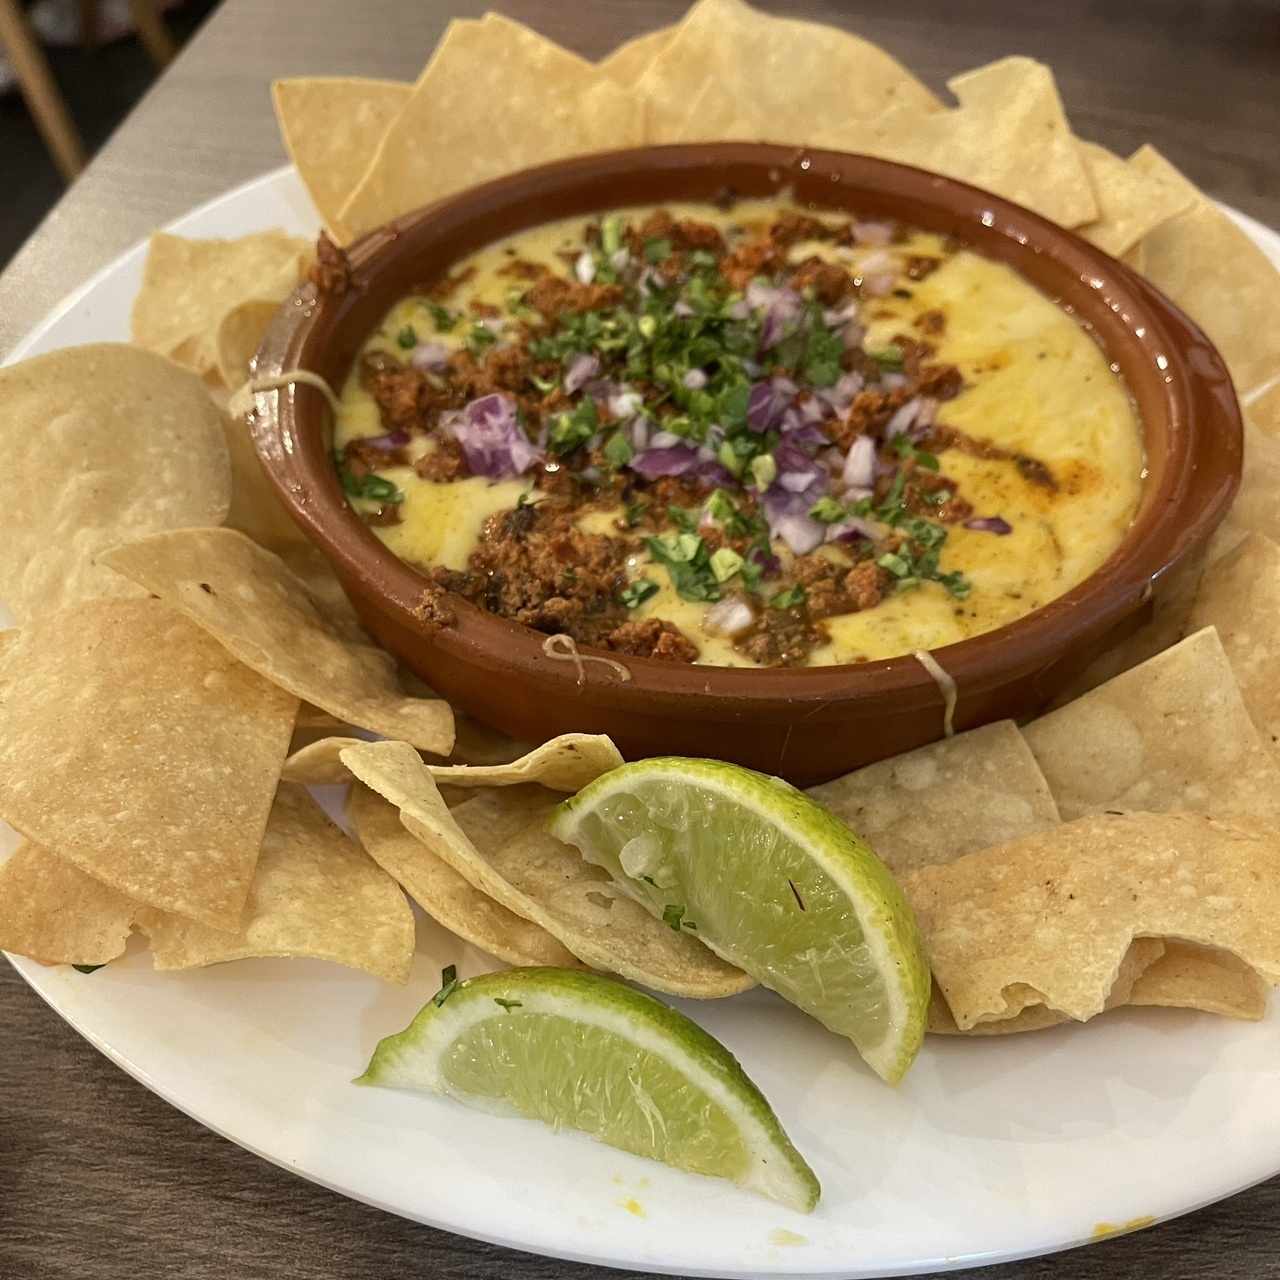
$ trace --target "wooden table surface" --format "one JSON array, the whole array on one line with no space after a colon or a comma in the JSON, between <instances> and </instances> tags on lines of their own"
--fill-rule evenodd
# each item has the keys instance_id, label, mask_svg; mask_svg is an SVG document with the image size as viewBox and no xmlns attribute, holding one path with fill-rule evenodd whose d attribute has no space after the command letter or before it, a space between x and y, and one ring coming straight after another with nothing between
<instances>
[{"instance_id":1,"label":"wooden table surface","mask_svg":"<svg viewBox=\"0 0 1280 1280\"><path fill-rule=\"evenodd\" d=\"M254 1280L483 1277L498 1280L600 1277L619 1273L512 1253L398 1220L303 1182L207 1132L112 1066L45 1007L6 964L0 967L0 1280ZM1259 0L1128 0L1127 4L1027 3L1023 0L815 0L782 4L775 9L849 25L888 48L935 88L961 69L1016 51L1051 62L1076 131L1124 153L1150 140L1209 192L1280 227L1280 5ZM477 15L486 5L428 4L418 0L226 0L0 278L0 352L7 350L64 295L159 224L284 160L269 106L268 82L281 75L346 74L413 78L451 15ZM1172 1223L1063 1255L972 1273L1012 1280L1125 1277L1280 1277L1279 1179ZM682 0L497 0L496 6L590 57L678 15Z\"/></svg>"}]
</instances>

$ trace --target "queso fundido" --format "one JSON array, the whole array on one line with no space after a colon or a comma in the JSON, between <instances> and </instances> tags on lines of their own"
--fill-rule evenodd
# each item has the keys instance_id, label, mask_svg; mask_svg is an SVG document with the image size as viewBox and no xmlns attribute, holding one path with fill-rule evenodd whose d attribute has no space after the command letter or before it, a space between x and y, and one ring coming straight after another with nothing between
<instances>
[{"instance_id":1,"label":"queso fundido","mask_svg":"<svg viewBox=\"0 0 1280 1280\"><path fill-rule=\"evenodd\" d=\"M670 204L548 224L491 246L397 303L367 341L342 391L335 457L350 502L392 551L424 572L432 584L533 628L631 656L723 665L819 665L867 660L938 647L1006 624L1066 592L1098 568L1120 541L1136 507L1144 468L1140 428L1127 390L1082 325L1009 268L938 236L902 226L802 211L782 201L724 201L723 206Z\"/></svg>"}]
</instances>

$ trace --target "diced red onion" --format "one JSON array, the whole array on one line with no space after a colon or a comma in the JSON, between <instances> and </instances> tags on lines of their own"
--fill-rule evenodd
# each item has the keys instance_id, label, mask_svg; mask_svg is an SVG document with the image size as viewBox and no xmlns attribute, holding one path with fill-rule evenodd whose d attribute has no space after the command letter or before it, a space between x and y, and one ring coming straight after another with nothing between
<instances>
[{"instance_id":1,"label":"diced red onion","mask_svg":"<svg viewBox=\"0 0 1280 1280\"><path fill-rule=\"evenodd\" d=\"M853 299L838 308L828 308L824 310L823 315L824 322L828 328L839 328L858 317L859 307L857 300Z\"/></svg>"},{"instance_id":2,"label":"diced red onion","mask_svg":"<svg viewBox=\"0 0 1280 1280\"><path fill-rule=\"evenodd\" d=\"M630 443L635 450L643 450L649 443L650 422L645 416L637 416L631 422L629 428Z\"/></svg>"},{"instance_id":3,"label":"diced red onion","mask_svg":"<svg viewBox=\"0 0 1280 1280\"><path fill-rule=\"evenodd\" d=\"M854 440L847 453L841 477L842 482L845 487L869 488L873 485L876 456L875 446L871 437L863 435Z\"/></svg>"},{"instance_id":4,"label":"diced red onion","mask_svg":"<svg viewBox=\"0 0 1280 1280\"><path fill-rule=\"evenodd\" d=\"M723 488L729 488L734 486L736 482L731 472L717 461L703 461L697 467L693 473L699 481L709 486Z\"/></svg>"},{"instance_id":5,"label":"diced red onion","mask_svg":"<svg viewBox=\"0 0 1280 1280\"><path fill-rule=\"evenodd\" d=\"M865 539L874 541L878 535L878 531L872 523L859 517L850 517L845 520L827 526L826 542L849 542Z\"/></svg>"},{"instance_id":6,"label":"diced red onion","mask_svg":"<svg viewBox=\"0 0 1280 1280\"><path fill-rule=\"evenodd\" d=\"M732 320L741 321L746 319L751 312L744 298L739 300L730 305L726 313Z\"/></svg>"},{"instance_id":7,"label":"diced red onion","mask_svg":"<svg viewBox=\"0 0 1280 1280\"><path fill-rule=\"evenodd\" d=\"M629 464L632 469L646 478L652 480L668 476L677 476L685 474L699 462L697 453L687 445L679 444L666 447L650 447L636 454Z\"/></svg>"},{"instance_id":8,"label":"diced red onion","mask_svg":"<svg viewBox=\"0 0 1280 1280\"><path fill-rule=\"evenodd\" d=\"M825 492L825 473L820 473L807 488L798 492L785 483L780 463L779 480L767 490L763 499L763 505L771 536L782 538L796 555L804 555L821 545L825 536L825 527L808 514L809 509ZM786 447L784 442L778 453Z\"/></svg>"},{"instance_id":9,"label":"diced red onion","mask_svg":"<svg viewBox=\"0 0 1280 1280\"><path fill-rule=\"evenodd\" d=\"M682 381L684 386L691 390L699 390L705 387L708 380L706 373L700 368L692 368L684 374Z\"/></svg>"},{"instance_id":10,"label":"diced red onion","mask_svg":"<svg viewBox=\"0 0 1280 1280\"><path fill-rule=\"evenodd\" d=\"M666 448L685 443L684 438L677 434L666 430L659 430L652 435L649 446L657 448Z\"/></svg>"},{"instance_id":11,"label":"diced red onion","mask_svg":"<svg viewBox=\"0 0 1280 1280\"><path fill-rule=\"evenodd\" d=\"M596 265L594 256L590 251L584 250L575 261L574 268L575 277L581 285L589 285L594 279L596 272Z\"/></svg>"},{"instance_id":12,"label":"diced red onion","mask_svg":"<svg viewBox=\"0 0 1280 1280\"><path fill-rule=\"evenodd\" d=\"M720 601L708 609L703 616L703 626L710 634L728 637L738 636L749 630L755 621L755 614L746 600L739 596L730 596Z\"/></svg>"},{"instance_id":13,"label":"diced red onion","mask_svg":"<svg viewBox=\"0 0 1280 1280\"><path fill-rule=\"evenodd\" d=\"M785 438L799 445L808 446L818 446L826 443L828 438L822 428L812 423L802 423L791 430L785 430Z\"/></svg>"},{"instance_id":14,"label":"diced red onion","mask_svg":"<svg viewBox=\"0 0 1280 1280\"><path fill-rule=\"evenodd\" d=\"M799 412L802 419L807 423L813 424L823 421L828 415L828 409L824 402L815 396L810 396L799 405Z\"/></svg>"},{"instance_id":15,"label":"diced red onion","mask_svg":"<svg viewBox=\"0 0 1280 1280\"><path fill-rule=\"evenodd\" d=\"M757 382L750 387L747 408L747 426L757 432L766 431L777 423L781 413L784 401L771 382Z\"/></svg>"},{"instance_id":16,"label":"diced red onion","mask_svg":"<svg viewBox=\"0 0 1280 1280\"><path fill-rule=\"evenodd\" d=\"M573 395L600 372L600 361L595 355L579 353L573 356L569 362L563 377L563 389L566 394Z\"/></svg>"},{"instance_id":17,"label":"diced red onion","mask_svg":"<svg viewBox=\"0 0 1280 1280\"><path fill-rule=\"evenodd\" d=\"M410 443L410 435L401 429L377 436L361 438L360 442L362 446L372 448L381 452L391 452L404 447Z\"/></svg>"},{"instance_id":18,"label":"diced red onion","mask_svg":"<svg viewBox=\"0 0 1280 1280\"><path fill-rule=\"evenodd\" d=\"M782 538L794 554L798 556L805 555L814 550L823 543L825 536L825 527L808 515L798 514L783 516L771 525L771 532L773 536Z\"/></svg>"},{"instance_id":19,"label":"diced red onion","mask_svg":"<svg viewBox=\"0 0 1280 1280\"><path fill-rule=\"evenodd\" d=\"M695 313L693 307L682 299L676 302L672 308L673 314L680 317L685 318L692 317Z\"/></svg>"},{"instance_id":20,"label":"diced red onion","mask_svg":"<svg viewBox=\"0 0 1280 1280\"><path fill-rule=\"evenodd\" d=\"M995 517L978 517L964 522L964 527L975 531L986 532L1002 536L1012 533L1012 526L1001 517Z\"/></svg>"},{"instance_id":21,"label":"diced red onion","mask_svg":"<svg viewBox=\"0 0 1280 1280\"><path fill-rule=\"evenodd\" d=\"M745 556L745 560L750 564L760 569L763 577L768 578L777 576L781 571L782 566L778 557L757 544L750 547Z\"/></svg>"},{"instance_id":22,"label":"diced red onion","mask_svg":"<svg viewBox=\"0 0 1280 1280\"><path fill-rule=\"evenodd\" d=\"M610 265L616 273L624 271L630 262L630 252L625 248L619 248L610 255Z\"/></svg>"},{"instance_id":23,"label":"diced red onion","mask_svg":"<svg viewBox=\"0 0 1280 1280\"><path fill-rule=\"evenodd\" d=\"M864 384L864 377L856 372L849 372L842 375L833 387L822 389L815 393L838 414L842 414L848 409L856 395L861 391Z\"/></svg>"},{"instance_id":24,"label":"diced red onion","mask_svg":"<svg viewBox=\"0 0 1280 1280\"><path fill-rule=\"evenodd\" d=\"M888 245L891 241L894 229L892 224L869 221L864 222L856 222L853 226L854 238L858 243L872 245Z\"/></svg>"},{"instance_id":25,"label":"diced red onion","mask_svg":"<svg viewBox=\"0 0 1280 1280\"><path fill-rule=\"evenodd\" d=\"M410 357L410 364L416 369L423 371L434 371L442 369L448 365L451 354L448 347L438 342L425 342L415 347Z\"/></svg>"},{"instance_id":26,"label":"diced red onion","mask_svg":"<svg viewBox=\"0 0 1280 1280\"><path fill-rule=\"evenodd\" d=\"M918 396L905 403L896 410L885 426L884 434L886 439L892 439L909 431L915 423L922 402Z\"/></svg>"},{"instance_id":27,"label":"diced red onion","mask_svg":"<svg viewBox=\"0 0 1280 1280\"><path fill-rule=\"evenodd\" d=\"M450 415L448 429L461 446L471 473L497 479L522 474L539 459L539 450L526 436L518 420L515 402L506 396L496 393L471 401L460 414Z\"/></svg>"},{"instance_id":28,"label":"diced red onion","mask_svg":"<svg viewBox=\"0 0 1280 1280\"><path fill-rule=\"evenodd\" d=\"M643 408L643 398L641 394L622 383L617 390L607 397L607 406L610 413L615 419L626 419L636 414Z\"/></svg>"},{"instance_id":29,"label":"diced red onion","mask_svg":"<svg viewBox=\"0 0 1280 1280\"><path fill-rule=\"evenodd\" d=\"M886 250L880 249L867 256L857 267L857 274L861 279L863 292L871 296L883 296L891 292L897 280L897 267L892 256Z\"/></svg>"},{"instance_id":30,"label":"diced red onion","mask_svg":"<svg viewBox=\"0 0 1280 1280\"><path fill-rule=\"evenodd\" d=\"M768 299L764 303L765 311L760 342L761 350L769 350L785 337L799 316L802 308L802 301L798 293L789 289L774 289L754 281L748 289L747 298L749 304L758 308L761 304L752 300L752 288L757 299Z\"/></svg>"},{"instance_id":31,"label":"diced red onion","mask_svg":"<svg viewBox=\"0 0 1280 1280\"><path fill-rule=\"evenodd\" d=\"M851 321L844 326L841 333L842 341L845 350L853 350L862 346L866 336L866 327L858 321Z\"/></svg>"},{"instance_id":32,"label":"diced red onion","mask_svg":"<svg viewBox=\"0 0 1280 1280\"><path fill-rule=\"evenodd\" d=\"M886 372L881 374L880 383L882 387L892 390L900 389L908 384L908 379L905 374L897 372Z\"/></svg>"}]
</instances>

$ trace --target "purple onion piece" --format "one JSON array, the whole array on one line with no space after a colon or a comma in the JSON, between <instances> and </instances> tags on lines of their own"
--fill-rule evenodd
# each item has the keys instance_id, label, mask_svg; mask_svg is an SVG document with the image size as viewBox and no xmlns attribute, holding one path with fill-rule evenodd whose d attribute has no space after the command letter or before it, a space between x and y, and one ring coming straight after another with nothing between
<instances>
[{"instance_id":1,"label":"purple onion piece","mask_svg":"<svg viewBox=\"0 0 1280 1280\"><path fill-rule=\"evenodd\" d=\"M401 429L377 436L364 438L359 442L362 446L389 453L406 446L410 443L410 435Z\"/></svg>"},{"instance_id":2,"label":"purple onion piece","mask_svg":"<svg viewBox=\"0 0 1280 1280\"><path fill-rule=\"evenodd\" d=\"M589 285L595 279L596 267L594 256L590 251L584 250L575 261L574 268L575 277L581 285Z\"/></svg>"},{"instance_id":3,"label":"purple onion piece","mask_svg":"<svg viewBox=\"0 0 1280 1280\"><path fill-rule=\"evenodd\" d=\"M821 446L827 442L827 436L821 428L813 423L804 423L786 432L785 438L799 445L806 446Z\"/></svg>"},{"instance_id":4,"label":"purple onion piece","mask_svg":"<svg viewBox=\"0 0 1280 1280\"><path fill-rule=\"evenodd\" d=\"M683 475L697 465L699 460L695 451L685 444L666 447L651 447L636 454L628 464L632 469L647 479L654 480L662 477Z\"/></svg>"},{"instance_id":5,"label":"purple onion piece","mask_svg":"<svg viewBox=\"0 0 1280 1280\"><path fill-rule=\"evenodd\" d=\"M686 388L692 390L700 390L706 386L708 379L707 375L701 368L692 368L684 374L682 381Z\"/></svg>"},{"instance_id":6,"label":"purple onion piece","mask_svg":"<svg viewBox=\"0 0 1280 1280\"><path fill-rule=\"evenodd\" d=\"M780 574L782 569L781 562L777 556L758 545L754 545L748 549L745 558L747 562L761 570L762 577L767 578L775 577Z\"/></svg>"},{"instance_id":7,"label":"purple onion piece","mask_svg":"<svg viewBox=\"0 0 1280 1280\"><path fill-rule=\"evenodd\" d=\"M747 408L747 426L755 432L765 432L777 422L781 409L778 397L771 382L757 382L750 387Z\"/></svg>"},{"instance_id":8,"label":"purple onion piece","mask_svg":"<svg viewBox=\"0 0 1280 1280\"><path fill-rule=\"evenodd\" d=\"M676 302L672 307L672 311L674 315L684 318L692 317L695 313L691 305L681 299Z\"/></svg>"},{"instance_id":9,"label":"purple onion piece","mask_svg":"<svg viewBox=\"0 0 1280 1280\"><path fill-rule=\"evenodd\" d=\"M593 355L580 353L572 356L566 368L563 378L563 389L566 394L573 395L600 372L600 361Z\"/></svg>"},{"instance_id":10,"label":"purple onion piece","mask_svg":"<svg viewBox=\"0 0 1280 1280\"><path fill-rule=\"evenodd\" d=\"M1001 536L1011 534L1012 526L1001 517L978 517L964 522L964 527L968 529L995 534Z\"/></svg>"},{"instance_id":11,"label":"purple onion piece","mask_svg":"<svg viewBox=\"0 0 1280 1280\"><path fill-rule=\"evenodd\" d=\"M866 221L855 223L853 227L854 238L858 243L870 245L883 246L887 245L891 242L893 231L892 224L880 222Z\"/></svg>"},{"instance_id":12,"label":"purple onion piece","mask_svg":"<svg viewBox=\"0 0 1280 1280\"><path fill-rule=\"evenodd\" d=\"M876 452L873 440L868 436L860 436L853 441L846 455L841 478L845 488L872 488L875 477Z\"/></svg>"},{"instance_id":13,"label":"purple onion piece","mask_svg":"<svg viewBox=\"0 0 1280 1280\"><path fill-rule=\"evenodd\" d=\"M447 427L460 445L472 473L496 479L523 474L540 458L540 451L526 436L518 420L515 403L507 396L496 393L471 401L461 413L449 416Z\"/></svg>"},{"instance_id":14,"label":"purple onion piece","mask_svg":"<svg viewBox=\"0 0 1280 1280\"><path fill-rule=\"evenodd\" d=\"M891 417L885 427L885 438L891 440L897 436L907 433L915 423L921 406L921 401L919 397L915 397L898 408Z\"/></svg>"}]
</instances>

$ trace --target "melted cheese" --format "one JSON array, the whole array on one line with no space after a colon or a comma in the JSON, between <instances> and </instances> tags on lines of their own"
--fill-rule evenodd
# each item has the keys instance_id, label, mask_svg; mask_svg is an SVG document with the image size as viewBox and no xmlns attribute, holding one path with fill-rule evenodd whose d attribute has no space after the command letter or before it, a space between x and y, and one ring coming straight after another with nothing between
<instances>
[{"instance_id":1,"label":"melted cheese","mask_svg":"<svg viewBox=\"0 0 1280 1280\"><path fill-rule=\"evenodd\" d=\"M1126 389L1093 337L1073 317L1004 265L964 250L949 254L938 270L909 286L910 296L863 300L868 349L884 348L899 333L920 334L914 323L924 312L941 311L947 319L944 334L929 337L939 362L956 364L965 376L966 389L940 408L939 421L1008 450L1027 453L1047 465L1059 484L1056 491L1029 482L1010 461L982 460L949 449L940 456L942 468L979 515L1001 515L1014 529L1003 537L951 525L940 568L963 571L973 586L967 600L955 600L936 582L890 596L875 608L825 621L831 641L813 653L812 664L856 662L939 647L1001 626L1063 594L1097 569L1118 545L1136 509L1143 475L1142 439L1136 413ZM397 555L411 562L463 568L487 515L513 506L529 481L432 483L403 466L384 473L405 492L401 524L375 527L375 532ZM473 300L503 306L516 281L499 272L514 256L564 267L560 254L580 242L583 218L549 224L483 250L467 262L476 272L450 299L450 308L464 311ZM726 641L703 632L704 604L680 599L663 569L633 556L632 573L655 581L659 588L632 616L668 618L699 644L702 663L753 666ZM424 300L408 297L395 305L365 346L408 358L395 339L406 324L413 326L419 340L461 345L468 320L451 333L437 334ZM344 387L335 443L383 432L376 407L353 370ZM769 220L780 206L776 201L741 202L729 213L698 205L665 204L672 213L728 226ZM814 253L853 266L878 250L815 242L792 247L793 260ZM938 237L918 232L892 252L944 256ZM592 511L579 524L592 532L612 532L617 513Z\"/></svg>"}]
</instances>

